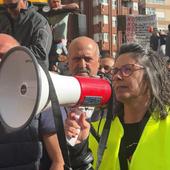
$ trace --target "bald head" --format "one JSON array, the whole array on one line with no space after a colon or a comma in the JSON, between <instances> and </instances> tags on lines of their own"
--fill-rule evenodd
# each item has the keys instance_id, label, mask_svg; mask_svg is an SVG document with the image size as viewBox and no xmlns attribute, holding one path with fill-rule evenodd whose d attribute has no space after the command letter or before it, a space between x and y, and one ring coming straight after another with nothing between
<instances>
[{"instance_id":1,"label":"bald head","mask_svg":"<svg viewBox=\"0 0 170 170\"><path fill-rule=\"evenodd\" d=\"M1 32L0 37L0 59L2 56L3 55L12 48L18 46L20 46L20 44L11 36L7 34L2 34Z\"/></svg>"},{"instance_id":2,"label":"bald head","mask_svg":"<svg viewBox=\"0 0 170 170\"><path fill-rule=\"evenodd\" d=\"M96 42L90 38L83 36L81 37L79 37L73 40L70 45L68 51L68 62L70 74L74 75L87 76L96 76L97 74L98 69L99 65L99 50L98 46Z\"/></svg>"},{"instance_id":3,"label":"bald head","mask_svg":"<svg viewBox=\"0 0 170 170\"><path fill-rule=\"evenodd\" d=\"M68 52L71 53L73 48L75 51L75 48L78 50L83 47L84 48L94 47L93 48L95 53L98 58L99 56L99 48L97 44L94 40L90 38L85 36L80 36L82 37L75 38L71 43L69 46Z\"/></svg>"}]
</instances>

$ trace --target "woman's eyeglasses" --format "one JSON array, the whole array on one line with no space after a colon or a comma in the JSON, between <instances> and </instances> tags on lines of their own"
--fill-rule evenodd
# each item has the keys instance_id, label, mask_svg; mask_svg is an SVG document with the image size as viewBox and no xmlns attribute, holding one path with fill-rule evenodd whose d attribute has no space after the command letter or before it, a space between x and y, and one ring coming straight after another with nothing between
<instances>
[{"instance_id":1,"label":"woman's eyeglasses","mask_svg":"<svg viewBox=\"0 0 170 170\"><path fill-rule=\"evenodd\" d=\"M111 73L113 77L120 71L121 75L121 76L126 77L128 77L132 75L133 73L134 72L138 70L144 69L144 67L140 65L136 64L128 64L124 65L122 67L118 68L116 68L116 67L111 70Z\"/></svg>"}]
</instances>

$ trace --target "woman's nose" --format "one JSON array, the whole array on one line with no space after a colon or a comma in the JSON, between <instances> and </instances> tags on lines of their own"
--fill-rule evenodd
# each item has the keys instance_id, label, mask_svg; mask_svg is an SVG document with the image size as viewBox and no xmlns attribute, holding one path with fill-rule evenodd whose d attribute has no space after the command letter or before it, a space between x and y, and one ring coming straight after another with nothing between
<instances>
[{"instance_id":1,"label":"woman's nose","mask_svg":"<svg viewBox=\"0 0 170 170\"><path fill-rule=\"evenodd\" d=\"M112 79L113 81L118 80L122 80L122 76L121 76L120 72L116 72L118 73L112 77Z\"/></svg>"}]
</instances>

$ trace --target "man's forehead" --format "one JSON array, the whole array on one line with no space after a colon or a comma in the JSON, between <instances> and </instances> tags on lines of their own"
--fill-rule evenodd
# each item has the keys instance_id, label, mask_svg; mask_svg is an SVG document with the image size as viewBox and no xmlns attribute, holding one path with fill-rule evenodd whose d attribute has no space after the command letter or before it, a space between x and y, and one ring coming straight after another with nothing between
<instances>
[{"instance_id":1,"label":"man's forehead","mask_svg":"<svg viewBox=\"0 0 170 170\"><path fill-rule=\"evenodd\" d=\"M75 44L72 49L78 51L95 51L96 49L94 45L90 43L86 44Z\"/></svg>"}]
</instances>

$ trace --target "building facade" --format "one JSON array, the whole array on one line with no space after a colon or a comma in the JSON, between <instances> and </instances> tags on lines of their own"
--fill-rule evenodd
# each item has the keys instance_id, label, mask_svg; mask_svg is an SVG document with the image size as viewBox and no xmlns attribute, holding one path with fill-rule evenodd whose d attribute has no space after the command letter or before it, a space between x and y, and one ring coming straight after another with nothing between
<instances>
[{"instance_id":1,"label":"building facade","mask_svg":"<svg viewBox=\"0 0 170 170\"><path fill-rule=\"evenodd\" d=\"M158 30L167 30L168 23L169 25L170 23L170 0L141 0L140 3L140 7L142 8L139 8L141 13L141 14L152 15L156 15L157 21L157 26Z\"/></svg>"},{"instance_id":2,"label":"building facade","mask_svg":"<svg viewBox=\"0 0 170 170\"><path fill-rule=\"evenodd\" d=\"M79 3L80 8L82 12L82 13L86 14L87 24L87 32L88 36L94 39L99 45L100 50L109 52L110 56L115 56L117 50L122 43L123 39L124 30L118 30L118 16L127 15L138 15L138 0L87 0L79 0L75 1L66 1L69 2L75 2Z\"/></svg>"},{"instance_id":3,"label":"building facade","mask_svg":"<svg viewBox=\"0 0 170 170\"><path fill-rule=\"evenodd\" d=\"M138 31L140 40L142 41L142 38L146 36L148 26L153 26L159 29L163 30L167 29L167 25L170 24L170 0L64 0L61 2L66 3L77 2L80 7L81 13L86 15L86 19L87 35L95 40L99 45L100 50L109 52L110 56L115 56L117 50L122 43L129 41L135 37L131 36L137 32L134 31ZM144 30L142 31L135 30L138 25L142 30L142 21L140 24L140 20L144 21L143 25L145 25ZM144 17L143 19L142 15L154 15L148 18ZM153 19L155 14L156 20L152 22L152 17ZM133 23L138 21L137 25ZM136 17L134 20L135 15L140 17ZM149 33L147 36L150 37Z\"/></svg>"}]
</instances>

